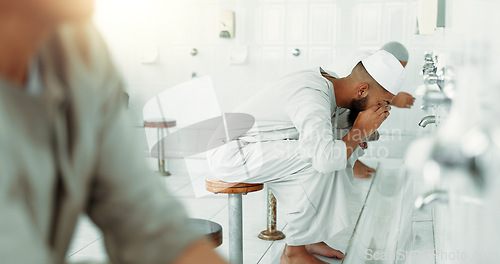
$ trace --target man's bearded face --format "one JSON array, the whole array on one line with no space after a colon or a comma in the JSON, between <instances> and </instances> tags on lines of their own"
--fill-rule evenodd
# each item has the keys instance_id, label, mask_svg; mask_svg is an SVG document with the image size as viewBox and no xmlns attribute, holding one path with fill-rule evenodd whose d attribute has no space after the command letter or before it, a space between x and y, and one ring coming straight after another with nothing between
<instances>
[{"instance_id":1,"label":"man's bearded face","mask_svg":"<svg viewBox=\"0 0 500 264\"><path fill-rule=\"evenodd\" d=\"M351 101L351 104L349 108L350 111L348 117L348 125L352 127L357 117L360 112L366 110L366 104L368 96L365 97L360 99L355 99Z\"/></svg>"}]
</instances>

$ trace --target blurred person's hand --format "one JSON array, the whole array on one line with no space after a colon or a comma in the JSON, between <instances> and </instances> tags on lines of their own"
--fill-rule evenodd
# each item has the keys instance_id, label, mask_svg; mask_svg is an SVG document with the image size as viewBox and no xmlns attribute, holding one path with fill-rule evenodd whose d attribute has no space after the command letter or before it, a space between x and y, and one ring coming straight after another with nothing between
<instances>
[{"instance_id":1,"label":"blurred person's hand","mask_svg":"<svg viewBox=\"0 0 500 264\"><path fill-rule=\"evenodd\" d=\"M195 263L214 264L227 264L229 263L222 259L219 255L215 253L211 244L203 239L196 242L186 249L173 263L176 264L191 264Z\"/></svg>"}]
</instances>

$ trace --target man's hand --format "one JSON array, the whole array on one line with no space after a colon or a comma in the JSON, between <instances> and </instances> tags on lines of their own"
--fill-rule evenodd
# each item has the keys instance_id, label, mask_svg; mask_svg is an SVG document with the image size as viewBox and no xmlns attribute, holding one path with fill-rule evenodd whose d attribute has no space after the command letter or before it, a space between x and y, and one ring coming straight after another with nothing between
<instances>
[{"instance_id":1,"label":"man's hand","mask_svg":"<svg viewBox=\"0 0 500 264\"><path fill-rule=\"evenodd\" d=\"M359 113L359 114L355 121L351 131L356 132L360 138L361 141L368 136L373 133L379 128L383 121L385 121L390 114L391 107L386 102L382 101L377 105ZM357 136L354 133L353 136Z\"/></svg>"},{"instance_id":2,"label":"man's hand","mask_svg":"<svg viewBox=\"0 0 500 264\"><path fill-rule=\"evenodd\" d=\"M359 113L356 119L352 128L347 135L345 135L342 139L346 145L347 151L347 157L349 158L353 152L355 148L359 145L362 140L377 130L384 120L389 116L389 112L391 108L387 102L379 102L377 105Z\"/></svg>"},{"instance_id":3,"label":"man's hand","mask_svg":"<svg viewBox=\"0 0 500 264\"><path fill-rule=\"evenodd\" d=\"M390 104L400 108L410 108L413 106L415 99L411 94L404 92L399 92L394 98Z\"/></svg>"}]
</instances>

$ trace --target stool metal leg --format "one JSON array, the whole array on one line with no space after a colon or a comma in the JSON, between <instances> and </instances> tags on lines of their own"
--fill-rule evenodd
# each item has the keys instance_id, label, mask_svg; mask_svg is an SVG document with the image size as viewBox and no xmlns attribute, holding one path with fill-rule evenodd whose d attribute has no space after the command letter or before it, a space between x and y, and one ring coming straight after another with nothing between
<instances>
[{"instance_id":1,"label":"stool metal leg","mask_svg":"<svg viewBox=\"0 0 500 264\"><path fill-rule=\"evenodd\" d=\"M281 231L277 230L277 201L269 187L267 187L267 229L261 232L258 236L260 239L267 240L271 240L271 241L284 239L285 235Z\"/></svg>"},{"instance_id":2,"label":"stool metal leg","mask_svg":"<svg viewBox=\"0 0 500 264\"><path fill-rule=\"evenodd\" d=\"M238 193L232 194L228 194L229 228L229 262L232 264L243 264L243 240L242 227L243 229L242 220L242 194Z\"/></svg>"},{"instance_id":3,"label":"stool metal leg","mask_svg":"<svg viewBox=\"0 0 500 264\"><path fill-rule=\"evenodd\" d=\"M158 170L161 174L165 176L169 176L171 175L169 171L166 171L165 166L164 150L163 135L164 137L162 128L157 127L157 138L159 142L159 148L158 153L159 151L158 164Z\"/></svg>"}]
</instances>

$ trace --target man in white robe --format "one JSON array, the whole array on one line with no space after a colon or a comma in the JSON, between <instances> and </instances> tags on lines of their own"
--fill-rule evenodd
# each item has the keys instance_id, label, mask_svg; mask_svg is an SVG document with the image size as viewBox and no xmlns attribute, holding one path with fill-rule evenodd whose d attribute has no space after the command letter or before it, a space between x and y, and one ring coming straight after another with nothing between
<instances>
[{"instance_id":1,"label":"man in white robe","mask_svg":"<svg viewBox=\"0 0 500 264\"><path fill-rule=\"evenodd\" d=\"M365 154L365 150L368 146L366 141L373 141L378 140L379 136L378 131L377 131L362 142L359 148L356 149L349 162L348 165L347 173L356 178L369 178L376 170L366 165L358 159ZM341 77L349 75L352 69L357 63L359 61L371 55L374 52L363 51L343 56L327 69L334 71ZM389 42L381 47L382 50L386 50L397 58L405 68L409 59L409 55L408 51L404 45L398 42ZM352 127L352 123L349 122L349 109L342 109L338 111L337 123L338 121L337 129L338 129L337 133L341 136L345 135ZM410 108L413 106L415 99L411 94L401 91L395 97L391 103L391 105L400 108Z\"/></svg>"},{"instance_id":2,"label":"man in white robe","mask_svg":"<svg viewBox=\"0 0 500 264\"><path fill-rule=\"evenodd\" d=\"M345 172L347 161L362 139L374 132L387 117L390 109L389 104L394 97L405 75L405 70L396 58L386 51L379 51L357 64L349 76L342 78L318 68L297 73L285 77L252 98L235 111L253 115L256 119L256 126L240 138L208 153L208 160L213 173L220 180L228 182L267 183L286 212L285 218L288 223L286 245L280 263L325 263L311 254L317 254L329 257L344 258L343 253L328 246L323 242L350 224L346 203L352 180L347 178ZM358 115L352 129L341 140L335 137L331 119L339 107L350 109Z\"/></svg>"}]
</instances>

